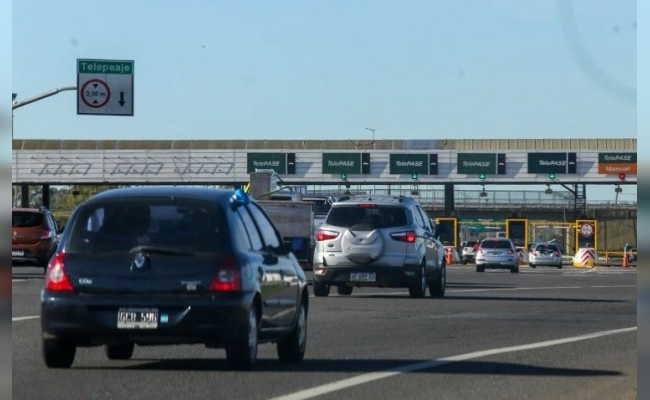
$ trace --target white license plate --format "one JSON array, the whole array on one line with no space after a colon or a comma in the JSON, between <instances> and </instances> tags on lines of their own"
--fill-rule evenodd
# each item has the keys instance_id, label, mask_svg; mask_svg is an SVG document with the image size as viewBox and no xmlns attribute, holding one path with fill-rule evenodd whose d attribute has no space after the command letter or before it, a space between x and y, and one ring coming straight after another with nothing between
<instances>
[{"instance_id":1,"label":"white license plate","mask_svg":"<svg viewBox=\"0 0 650 400\"><path fill-rule=\"evenodd\" d=\"M117 328L122 329L154 329L158 327L158 308L121 308L118 310L117 321Z\"/></svg>"},{"instance_id":2,"label":"white license plate","mask_svg":"<svg viewBox=\"0 0 650 400\"><path fill-rule=\"evenodd\" d=\"M354 273L350 273L350 281L363 282L375 282L376 280L376 274L373 272L352 272Z\"/></svg>"},{"instance_id":3,"label":"white license plate","mask_svg":"<svg viewBox=\"0 0 650 400\"><path fill-rule=\"evenodd\" d=\"M20 257L24 256L24 251L22 250L12 250L12 256Z\"/></svg>"}]
</instances>

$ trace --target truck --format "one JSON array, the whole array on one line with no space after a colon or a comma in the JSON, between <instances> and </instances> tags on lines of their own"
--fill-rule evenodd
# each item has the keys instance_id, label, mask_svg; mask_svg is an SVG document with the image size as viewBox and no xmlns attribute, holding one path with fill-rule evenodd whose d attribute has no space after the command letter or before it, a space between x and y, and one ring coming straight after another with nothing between
<instances>
[{"instance_id":1,"label":"truck","mask_svg":"<svg viewBox=\"0 0 650 400\"><path fill-rule=\"evenodd\" d=\"M284 241L291 244L292 250L304 271L308 271L312 269L312 257L314 246L313 224L314 220L313 204L309 202L297 201L256 200L272 221L280 233Z\"/></svg>"}]
</instances>

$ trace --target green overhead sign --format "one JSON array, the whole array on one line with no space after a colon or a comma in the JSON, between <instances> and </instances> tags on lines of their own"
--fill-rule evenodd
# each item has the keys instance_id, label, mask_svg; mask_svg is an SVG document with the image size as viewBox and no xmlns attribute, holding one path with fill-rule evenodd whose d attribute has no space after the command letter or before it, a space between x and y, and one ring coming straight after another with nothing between
<instances>
[{"instance_id":1,"label":"green overhead sign","mask_svg":"<svg viewBox=\"0 0 650 400\"><path fill-rule=\"evenodd\" d=\"M458 153L457 158L457 174L496 174L497 170L497 153Z\"/></svg>"},{"instance_id":2,"label":"green overhead sign","mask_svg":"<svg viewBox=\"0 0 650 400\"><path fill-rule=\"evenodd\" d=\"M390 154L389 168L390 174L420 174L424 175L429 174L429 154Z\"/></svg>"},{"instance_id":3,"label":"green overhead sign","mask_svg":"<svg viewBox=\"0 0 650 400\"><path fill-rule=\"evenodd\" d=\"M339 174L343 173L350 174L361 174L361 153L322 153L322 173L331 174Z\"/></svg>"},{"instance_id":4,"label":"green overhead sign","mask_svg":"<svg viewBox=\"0 0 650 400\"><path fill-rule=\"evenodd\" d=\"M539 152L537 153L528 153L528 173L544 174L551 173L561 174L576 173L576 153L556 152Z\"/></svg>"},{"instance_id":5,"label":"green overhead sign","mask_svg":"<svg viewBox=\"0 0 650 400\"><path fill-rule=\"evenodd\" d=\"M247 173L251 173L257 170L272 170L279 174L287 174L287 153L247 153Z\"/></svg>"}]
</instances>

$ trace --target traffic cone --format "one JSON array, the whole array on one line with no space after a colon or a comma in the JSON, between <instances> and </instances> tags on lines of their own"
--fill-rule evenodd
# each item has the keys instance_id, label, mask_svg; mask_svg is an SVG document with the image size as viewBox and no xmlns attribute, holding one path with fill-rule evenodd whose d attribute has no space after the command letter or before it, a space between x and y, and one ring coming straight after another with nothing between
<instances>
[{"instance_id":1,"label":"traffic cone","mask_svg":"<svg viewBox=\"0 0 650 400\"><path fill-rule=\"evenodd\" d=\"M628 257L627 252L624 251L623 254L622 267L627 268L628 266Z\"/></svg>"},{"instance_id":2,"label":"traffic cone","mask_svg":"<svg viewBox=\"0 0 650 400\"><path fill-rule=\"evenodd\" d=\"M452 251L449 247L447 250L446 257L446 264L449 265L453 263L453 256Z\"/></svg>"},{"instance_id":3,"label":"traffic cone","mask_svg":"<svg viewBox=\"0 0 650 400\"><path fill-rule=\"evenodd\" d=\"M609 264L610 260L609 253L608 250L605 254L605 263L608 264Z\"/></svg>"}]
</instances>

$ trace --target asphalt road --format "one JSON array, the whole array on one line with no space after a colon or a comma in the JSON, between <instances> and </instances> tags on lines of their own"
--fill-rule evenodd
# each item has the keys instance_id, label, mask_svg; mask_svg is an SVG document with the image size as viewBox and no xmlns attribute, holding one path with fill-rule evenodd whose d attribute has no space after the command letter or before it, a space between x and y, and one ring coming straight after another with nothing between
<instances>
[{"instance_id":1,"label":"asphalt road","mask_svg":"<svg viewBox=\"0 0 650 400\"><path fill-rule=\"evenodd\" d=\"M308 346L305 360L299 364L281 364L277 359L274 345L267 344L260 347L260 360L254 372L236 372L228 370L224 351L195 346L137 347L131 361L108 361L101 348L80 348L72 368L67 370L52 370L45 367L40 354L40 327L38 294L43 282L41 271L35 268L13 268L12 329L13 399L178 399L182 398L253 399L385 399L636 399L637 384L637 268L577 268L566 266L562 269L540 267L534 270L522 265L519 275L498 269L477 273L469 266L449 266L447 296L443 299L410 299L405 289L355 289L352 295L310 299Z\"/></svg>"}]
</instances>

